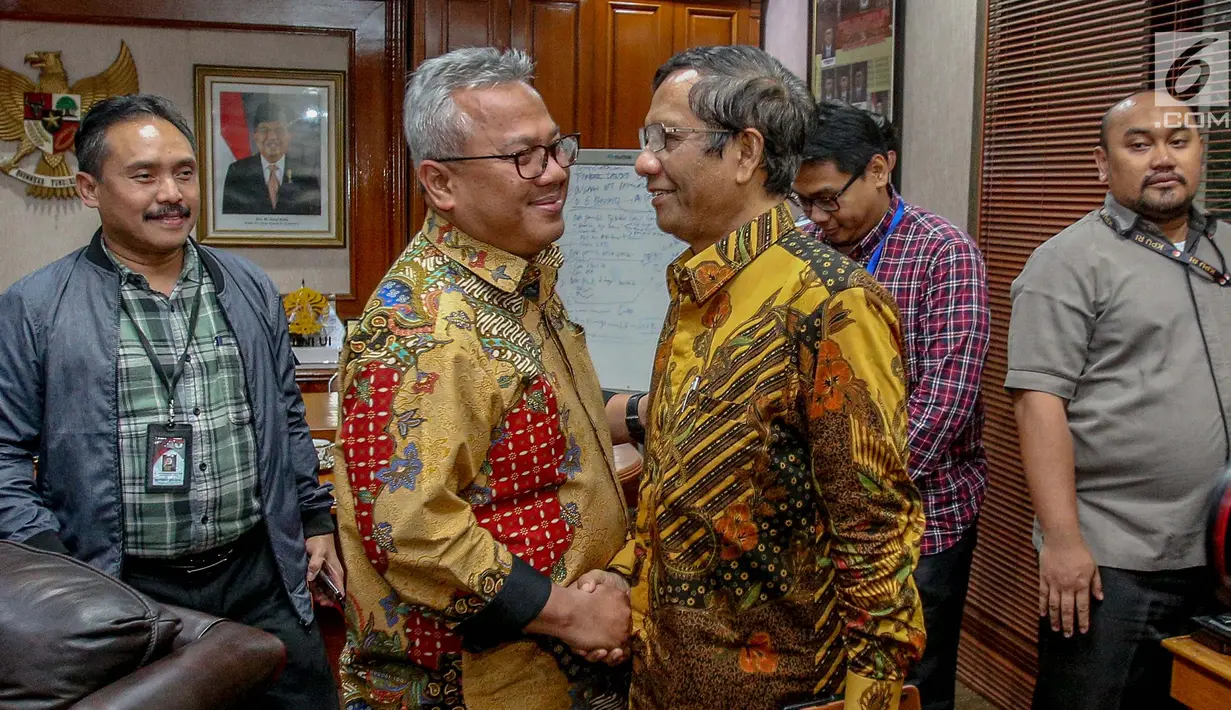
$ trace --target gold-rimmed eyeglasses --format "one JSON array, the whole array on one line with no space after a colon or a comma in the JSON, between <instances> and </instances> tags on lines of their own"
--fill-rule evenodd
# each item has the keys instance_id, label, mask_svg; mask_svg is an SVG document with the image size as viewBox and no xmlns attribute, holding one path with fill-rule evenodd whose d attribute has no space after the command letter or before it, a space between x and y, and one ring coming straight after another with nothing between
<instances>
[{"instance_id":1,"label":"gold-rimmed eyeglasses","mask_svg":"<svg viewBox=\"0 0 1231 710\"><path fill-rule=\"evenodd\" d=\"M656 152L662 151L666 146L667 136L674 134L732 134L733 130L684 127L671 127L665 126L661 123L654 123L643 127L638 130L639 141L641 149Z\"/></svg>"}]
</instances>

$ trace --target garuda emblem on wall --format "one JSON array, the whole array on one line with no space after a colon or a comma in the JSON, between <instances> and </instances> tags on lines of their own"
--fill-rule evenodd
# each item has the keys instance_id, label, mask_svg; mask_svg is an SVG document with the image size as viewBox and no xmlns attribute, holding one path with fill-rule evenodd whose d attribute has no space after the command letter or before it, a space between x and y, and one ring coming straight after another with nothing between
<instances>
[{"instance_id":1,"label":"garuda emblem on wall","mask_svg":"<svg viewBox=\"0 0 1231 710\"><path fill-rule=\"evenodd\" d=\"M72 198L75 194L75 167L70 166L66 156L74 150L74 139L81 119L95 103L108 97L139 92L136 66L128 47L121 41L120 53L111 66L101 73L70 84L59 52L34 52L25 56L24 63L39 71L37 84L22 74L0 67L0 141L19 141L19 145L12 157L4 158L0 153L0 171L28 184L27 194L40 198ZM40 157L32 173L22 167L20 163L37 152Z\"/></svg>"}]
</instances>

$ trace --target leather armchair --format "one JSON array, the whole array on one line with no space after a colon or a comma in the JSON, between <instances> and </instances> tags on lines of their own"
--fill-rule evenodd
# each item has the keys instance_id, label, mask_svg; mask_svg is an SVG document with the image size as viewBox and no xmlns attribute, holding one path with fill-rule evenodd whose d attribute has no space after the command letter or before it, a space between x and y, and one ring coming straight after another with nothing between
<instances>
[{"instance_id":1,"label":"leather armchair","mask_svg":"<svg viewBox=\"0 0 1231 710\"><path fill-rule=\"evenodd\" d=\"M285 662L285 650L278 638L257 629L192 610L157 603L132 588L72 558L0 540L0 647L7 649L0 657L0 707L15 710L91 710L166 709L187 710L245 707L277 677Z\"/></svg>"},{"instance_id":2,"label":"leather armchair","mask_svg":"<svg viewBox=\"0 0 1231 710\"><path fill-rule=\"evenodd\" d=\"M172 653L104 687L72 706L73 710L108 710L169 709L198 710L243 707L255 696L260 694L280 673L285 663L285 650L282 643L272 635L254 628L191 610L165 604L164 608L179 616L184 626L172 643Z\"/></svg>"}]
</instances>

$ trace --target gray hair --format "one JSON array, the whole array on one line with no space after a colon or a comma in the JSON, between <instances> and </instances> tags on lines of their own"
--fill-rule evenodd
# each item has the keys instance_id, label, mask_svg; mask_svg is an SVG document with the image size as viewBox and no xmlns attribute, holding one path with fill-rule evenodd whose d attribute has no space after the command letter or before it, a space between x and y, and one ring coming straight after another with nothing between
<instances>
[{"instance_id":1,"label":"gray hair","mask_svg":"<svg viewBox=\"0 0 1231 710\"><path fill-rule=\"evenodd\" d=\"M458 156L471 131L471 118L458 109L453 97L454 92L466 89L483 89L511 83L523 83L530 87L535 63L521 50L501 50L491 47L473 47L460 49L423 61L410 80L403 105L405 137L416 169L423 160Z\"/></svg>"},{"instance_id":2,"label":"gray hair","mask_svg":"<svg viewBox=\"0 0 1231 710\"><path fill-rule=\"evenodd\" d=\"M678 53L659 68L654 78L653 87L655 92L669 76L681 70L694 69L701 76L689 92L690 109L707 126L737 133L749 128L756 128L764 137L763 167L766 173L764 187L768 193L779 196L788 194L799 167L808 125L815 103L804 82L775 59L760 49L744 45L692 48ZM713 154L719 153L731 138L731 134L714 134L706 151Z\"/></svg>"}]
</instances>

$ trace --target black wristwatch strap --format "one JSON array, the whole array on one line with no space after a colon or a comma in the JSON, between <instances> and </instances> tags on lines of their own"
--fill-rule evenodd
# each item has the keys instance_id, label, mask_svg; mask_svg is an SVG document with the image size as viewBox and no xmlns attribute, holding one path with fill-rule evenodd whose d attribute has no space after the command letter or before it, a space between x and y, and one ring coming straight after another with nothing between
<instances>
[{"instance_id":1,"label":"black wristwatch strap","mask_svg":"<svg viewBox=\"0 0 1231 710\"><path fill-rule=\"evenodd\" d=\"M639 414L639 403L646 393L642 392L630 396L626 405L625 422L630 438L639 444L644 444L645 440L645 431L642 425Z\"/></svg>"}]
</instances>

